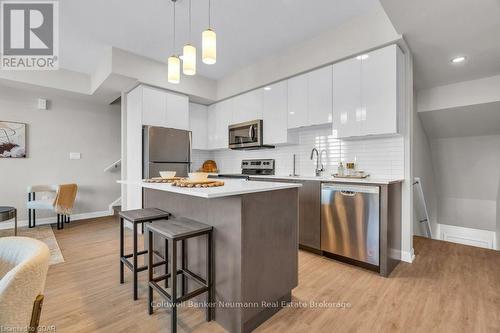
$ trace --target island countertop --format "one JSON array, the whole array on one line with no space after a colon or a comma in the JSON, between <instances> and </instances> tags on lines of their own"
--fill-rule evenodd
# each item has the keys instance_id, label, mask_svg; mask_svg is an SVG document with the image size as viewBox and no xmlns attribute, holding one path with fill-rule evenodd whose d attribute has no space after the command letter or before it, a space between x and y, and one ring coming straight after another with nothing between
<instances>
[{"instance_id":1,"label":"island countertop","mask_svg":"<svg viewBox=\"0 0 500 333\"><path fill-rule=\"evenodd\" d=\"M210 199L211 198L218 198L237 195L253 193L280 190L300 187L303 185L296 183L288 183L257 181L249 181L241 179L224 179L224 186L205 188L189 188L173 186L171 184L163 183L150 183L139 181L119 180L118 183L128 185L137 185L146 188L198 197Z\"/></svg>"}]
</instances>

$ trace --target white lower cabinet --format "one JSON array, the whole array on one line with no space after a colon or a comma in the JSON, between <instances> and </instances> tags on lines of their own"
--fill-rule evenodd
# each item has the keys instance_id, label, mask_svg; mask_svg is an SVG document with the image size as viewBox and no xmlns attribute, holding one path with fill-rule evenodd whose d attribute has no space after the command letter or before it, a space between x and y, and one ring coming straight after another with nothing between
<instances>
[{"instance_id":1,"label":"white lower cabinet","mask_svg":"<svg viewBox=\"0 0 500 333\"><path fill-rule=\"evenodd\" d=\"M189 103L189 118L190 130L192 133L192 149L196 149L201 150L208 149L208 136L207 132L208 128L208 110L207 106L202 105L193 103Z\"/></svg>"}]
</instances>

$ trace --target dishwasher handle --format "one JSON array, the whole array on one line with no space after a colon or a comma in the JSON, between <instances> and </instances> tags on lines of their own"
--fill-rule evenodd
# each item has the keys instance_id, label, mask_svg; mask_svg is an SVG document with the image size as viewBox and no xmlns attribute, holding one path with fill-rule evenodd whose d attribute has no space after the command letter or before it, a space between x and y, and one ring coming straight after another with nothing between
<instances>
[{"instance_id":1,"label":"dishwasher handle","mask_svg":"<svg viewBox=\"0 0 500 333\"><path fill-rule=\"evenodd\" d=\"M369 185L357 185L349 184L327 183L322 183L321 187L323 191L324 190L332 191L341 192L342 195L349 196L353 196L357 193L364 193L379 194L380 192L379 186Z\"/></svg>"}]
</instances>

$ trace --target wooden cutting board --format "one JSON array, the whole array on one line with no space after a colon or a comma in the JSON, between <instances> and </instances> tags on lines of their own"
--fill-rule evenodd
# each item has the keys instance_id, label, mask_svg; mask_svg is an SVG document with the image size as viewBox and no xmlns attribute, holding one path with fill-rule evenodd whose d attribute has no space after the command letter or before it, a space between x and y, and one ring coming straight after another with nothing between
<instances>
[{"instance_id":1,"label":"wooden cutting board","mask_svg":"<svg viewBox=\"0 0 500 333\"><path fill-rule=\"evenodd\" d=\"M172 183L176 181L178 181L182 179L182 177L163 178L161 177L153 177L155 178L147 179L142 180L147 183Z\"/></svg>"},{"instance_id":2,"label":"wooden cutting board","mask_svg":"<svg viewBox=\"0 0 500 333\"><path fill-rule=\"evenodd\" d=\"M224 182L216 180L212 180L208 179L204 180L198 180L200 181L186 179L183 179L172 182L172 186L184 187L193 188L193 187L200 188L224 186Z\"/></svg>"}]
</instances>

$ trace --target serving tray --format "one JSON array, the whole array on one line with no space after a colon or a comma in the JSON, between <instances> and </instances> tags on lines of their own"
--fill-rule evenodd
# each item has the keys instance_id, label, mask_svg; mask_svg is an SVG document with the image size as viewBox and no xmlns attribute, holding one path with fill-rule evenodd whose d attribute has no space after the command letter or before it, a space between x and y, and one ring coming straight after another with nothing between
<instances>
[{"instance_id":1,"label":"serving tray","mask_svg":"<svg viewBox=\"0 0 500 333\"><path fill-rule=\"evenodd\" d=\"M331 175L335 178L339 178L354 179L364 179L370 176L368 175L370 174L353 175L345 175L341 176L337 174L335 174Z\"/></svg>"}]
</instances>

